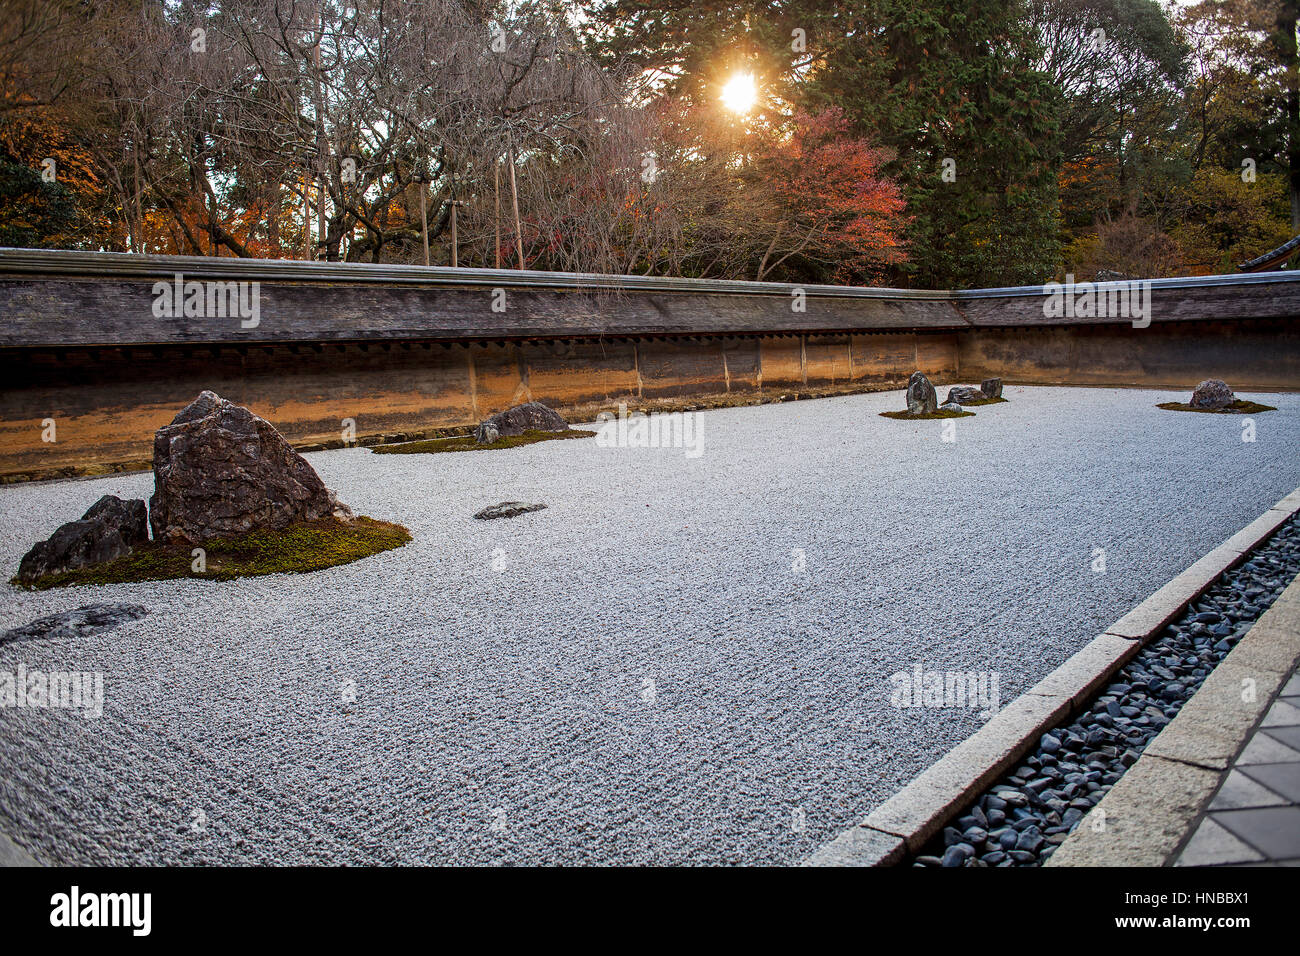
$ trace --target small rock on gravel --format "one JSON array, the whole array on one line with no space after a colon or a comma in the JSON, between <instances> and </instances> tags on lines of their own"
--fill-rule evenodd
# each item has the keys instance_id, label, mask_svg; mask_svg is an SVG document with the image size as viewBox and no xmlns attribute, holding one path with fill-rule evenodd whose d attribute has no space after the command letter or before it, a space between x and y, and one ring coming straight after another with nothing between
<instances>
[{"instance_id":1,"label":"small rock on gravel","mask_svg":"<svg viewBox=\"0 0 1300 956\"><path fill-rule=\"evenodd\" d=\"M954 404L959 405L971 404L985 400L987 396L979 389L966 386L953 386L949 391L945 405Z\"/></svg>"},{"instance_id":2,"label":"small rock on gravel","mask_svg":"<svg viewBox=\"0 0 1300 956\"><path fill-rule=\"evenodd\" d=\"M514 517L527 513L545 509L547 505L543 503L528 504L520 502L502 502L483 509L474 515L474 519L485 520Z\"/></svg>"}]
</instances>

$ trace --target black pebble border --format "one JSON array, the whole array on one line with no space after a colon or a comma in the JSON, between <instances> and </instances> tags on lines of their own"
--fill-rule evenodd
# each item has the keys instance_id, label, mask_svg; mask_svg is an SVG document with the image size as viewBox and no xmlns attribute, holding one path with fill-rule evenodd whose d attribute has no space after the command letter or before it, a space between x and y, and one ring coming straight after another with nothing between
<instances>
[{"instance_id":1,"label":"black pebble border","mask_svg":"<svg viewBox=\"0 0 1300 956\"><path fill-rule=\"evenodd\" d=\"M1038 748L1017 767L965 808L964 812L911 861L914 866L953 867L1039 866L1044 863L1092 807L1096 805L1244 635L1300 571L1300 522L1293 516L1243 563L1225 574L1133 658L1084 713L1042 735Z\"/></svg>"}]
</instances>

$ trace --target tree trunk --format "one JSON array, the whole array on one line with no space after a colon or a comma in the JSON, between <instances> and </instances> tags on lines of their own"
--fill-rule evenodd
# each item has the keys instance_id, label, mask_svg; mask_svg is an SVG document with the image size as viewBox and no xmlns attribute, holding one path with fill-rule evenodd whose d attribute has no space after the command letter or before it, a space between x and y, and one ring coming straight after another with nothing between
<instances>
[{"instance_id":1,"label":"tree trunk","mask_svg":"<svg viewBox=\"0 0 1300 956\"><path fill-rule=\"evenodd\" d=\"M1296 0L1281 0L1277 21L1277 42L1281 63L1285 70L1287 146L1289 173L1288 179L1292 230L1293 234L1300 233L1300 68L1297 55L1297 24L1298 14Z\"/></svg>"},{"instance_id":2,"label":"tree trunk","mask_svg":"<svg viewBox=\"0 0 1300 956\"><path fill-rule=\"evenodd\" d=\"M526 268L522 239L522 232L517 193L515 167L515 155L512 145L509 151L511 196L516 238L516 244L518 259L518 268L522 270Z\"/></svg>"}]
</instances>

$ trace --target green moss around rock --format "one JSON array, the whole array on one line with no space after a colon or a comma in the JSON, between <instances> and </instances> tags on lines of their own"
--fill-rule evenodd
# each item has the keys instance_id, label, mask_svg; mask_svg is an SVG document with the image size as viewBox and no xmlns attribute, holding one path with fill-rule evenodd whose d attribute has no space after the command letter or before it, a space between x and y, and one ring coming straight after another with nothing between
<instances>
[{"instance_id":1,"label":"green moss around rock","mask_svg":"<svg viewBox=\"0 0 1300 956\"><path fill-rule=\"evenodd\" d=\"M152 543L135 549L133 553L103 564L50 575L26 583L14 577L11 583L34 591L73 585L96 585L191 578L219 581L277 573L304 573L341 565L405 545L412 539L409 531L401 525L359 516L351 525L332 519L294 524L280 531L259 531L233 537L212 539L202 545L207 569L201 573L193 570L193 547Z\"/></svg>"},{"instance_id":2,"label":"green moss around rock","mask_svg":"<svg viewBox=\"0 0 1300 956\"><path fill-rule=\"evenodd\" d=\"M946 410L940 410L930 413L914 415L904 410L878 413L883 417L899 420L916 421L947 419L953 419L965 417L973 417L975 413L966 411L958 412Z\"/></svg>"},{"instance_id":3,"label":"green moss around rock","mask_svg":"<svg viewBox=\"0 0 1300 956\"><path fill-rule=\"evenodd\" d=\"M965 407L978 407L1009 402L1005 397L998 397L988 398L972 402L964 403Z\"/></svg>"},{"instance_id":4,"label":"green moss around rock","mask_svg":"<svg viewBox=\"0 0 1300 956\"><path fill-rule=\"evenodd\" d=\"M1172 402L1160 403L1156 407L1167 410L1182 411L1215 414L1256 414L1261 412L1278 410L1274 407L1245 400L1238 399L1223 408L1217 409L1194 407L1187 403Z\"/></svg>"},{"instance_id":5,"label":"green moss around rock","mask_svg":"<svg viewBox=\"0 0 1300 956\"><path fill-rule=\"evenodd\" d=\"M489 444L478 444L472 436L434 439L398 444L371 447L371 451L376 454L425 454L490 450L518 447L545 441L593 437L597 433L587 430L572 429L562 432L553 432L529 430L518 436L504 436Z\"/></svg>"}]
</instances>

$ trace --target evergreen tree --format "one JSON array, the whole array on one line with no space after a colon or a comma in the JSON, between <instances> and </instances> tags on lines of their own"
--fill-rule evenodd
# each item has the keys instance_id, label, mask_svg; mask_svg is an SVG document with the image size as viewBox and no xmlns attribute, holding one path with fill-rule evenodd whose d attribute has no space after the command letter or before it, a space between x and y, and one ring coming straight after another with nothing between
<instances>
[{"instance_id":1,"label":"evergreen tree","mask_svg":"<svg viewBox=\"0 0 1300 956\"><path fill-rule=\"evenodd\" d=\"M911 222L909 257L898 277L909 285L938 288L1009 285L1041 282L1055 273L1059 251L1057 184L1059 165L1058 94L1047 75L1033 68L1036 39L1026 30L1021 0L859 0L826 21L817 34L830 33L827 55L811 79L812 96L841 106L862 134L897 154L884 171L905 183Z\"/></svg>"}]
</instances>

